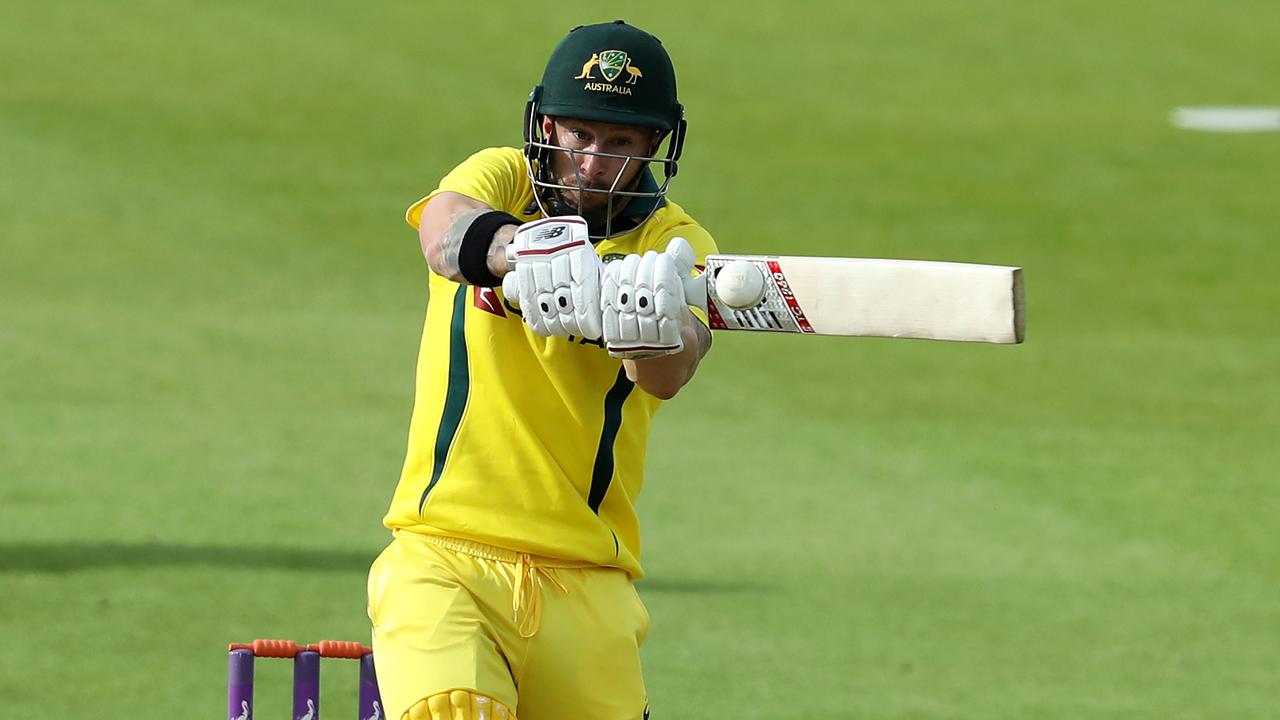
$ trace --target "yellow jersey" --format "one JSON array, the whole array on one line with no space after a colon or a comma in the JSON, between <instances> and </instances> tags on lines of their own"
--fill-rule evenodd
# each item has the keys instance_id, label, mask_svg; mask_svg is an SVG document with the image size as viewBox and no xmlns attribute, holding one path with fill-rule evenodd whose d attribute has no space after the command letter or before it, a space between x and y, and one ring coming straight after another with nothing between
<instances>
[{"instance_id":1,"label":"yellow jersey","mask_svg":"<svg viewBox=\"0 0 1280 720\"><path fill-rule=\"evenodd\" d=\"M543 337L534 334L498 289L461 285L430 272L428 306L417 366L415 400L404 467L384 524L391 529L454 537L527 553L622 568L634 578L641 577L639 530L634 505L643 485L645 451L651 421L661 402L627 380L621 361L610 357L601 342L581 338ZM410 206L405 219L417 228L423 208L438 192L457 192L528 221L540 218L521 149L492 147L475 154L448 174L433 193ZM664 198L653 215L636 229L595 244L605 261L631 253L662 251L673 237L683 237L691 243L700 264L717 249L710 235L676 204Z\"/></svg>"}]
</instances>

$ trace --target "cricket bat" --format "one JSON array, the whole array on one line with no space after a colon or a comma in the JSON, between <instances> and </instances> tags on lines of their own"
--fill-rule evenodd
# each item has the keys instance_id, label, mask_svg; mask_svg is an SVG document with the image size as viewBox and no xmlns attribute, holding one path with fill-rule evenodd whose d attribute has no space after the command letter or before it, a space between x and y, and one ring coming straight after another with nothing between
<instances>
[{"instance_id":1,"label":"cricket bat","mask_svg":"<svg viewBox=\"0 0 1280 720\"><path fill-rule=\"evenodd\" d=\"M685 282L686 301L707 313L710 329L850 336L905 338L1009 344L1023 343L1025 331L1025 302L1021 269L1017 267L932 261L741 255L708 255L703 272Z\"/></svg>"}]
</instances>

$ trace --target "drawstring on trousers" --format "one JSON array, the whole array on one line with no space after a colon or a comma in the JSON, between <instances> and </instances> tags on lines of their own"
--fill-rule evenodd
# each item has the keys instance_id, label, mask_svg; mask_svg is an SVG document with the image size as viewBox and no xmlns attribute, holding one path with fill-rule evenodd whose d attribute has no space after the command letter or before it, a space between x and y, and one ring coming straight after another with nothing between
<instances>
[{"instance_id":1,"label":"drawstring on trousers","mask_svg":"<svg viewBox=\"0 0 1280 720\"><path fill-rule=\"evenodd\" d=\"M599 568L599 566L588 562L558 559L513 551L472 541L442 536L396 531L396 535L416 538L473 557L516 565L516 573L512 603L513 618L520 636L526 639L531 638L537 633L541 623L543 580L547 581L562 593L567 595L569 591L552 570L565 569Z\"/></svg>"},{"instance_id":2,"label":"drawstring on trousers","mask_svg":"<svg viewBox=\"0 0 1280 720\"><path fill-rule=\"evenodd\" d=\"M542 591L542 582L544 578L563 593L567 594L567 589L556 577L550 568L537 563L532 555L520 552L517 563L517 575L512 604L514 619L520 636L525 639L532 638L537 632L540 626L542 607L541 601Z\"/></svg>"}]
</instances>

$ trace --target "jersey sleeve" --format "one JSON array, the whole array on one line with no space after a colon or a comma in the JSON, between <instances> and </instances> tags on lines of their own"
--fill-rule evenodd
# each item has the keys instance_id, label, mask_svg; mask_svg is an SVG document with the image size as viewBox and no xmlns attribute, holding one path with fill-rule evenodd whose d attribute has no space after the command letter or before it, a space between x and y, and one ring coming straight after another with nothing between
<instances>
[{"instance_id":1,"label":"jersey sleeve","mask_svg":"<svg viewBox=\"0 0 1280 720\"><path fill-rule=\"evenodd\" d=\"M418 228L423 208L435 196L443 192L455 192L484 203L498 210L510 211L518 204L522 178L526 174L520 151L514 148L489 148L477 152L455 168L442 179L437 189L408 208L405 218L410 226Z\"/></svg>"},{"instance_id":2,"label":"jersey sleeve","mask_svg":"<svg viewBox=\"0 0 1280 720\"><path fill-rule=\"evenodd\" d=\"M660 251L664 250L672 238L682 237L689 242L695 253L695 263L701 271L707 255L716 254L718 250L716 243L709 233L702 227L695 223L680 224L666 231L661 238L656 249Z\"/></svg>"}]
</instances>

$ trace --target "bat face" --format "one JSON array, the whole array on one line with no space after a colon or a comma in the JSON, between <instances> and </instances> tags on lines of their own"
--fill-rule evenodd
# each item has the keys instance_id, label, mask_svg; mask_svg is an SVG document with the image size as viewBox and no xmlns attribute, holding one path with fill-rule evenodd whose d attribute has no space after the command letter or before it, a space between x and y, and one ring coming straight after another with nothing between
<instances>
[{"instance_id":1,"label":"bat face","mask_svg":"<svg viewBox=\"0 0 1280 720\"><path fill-rule=\"evenodd\" d=\"M706 272L692 281L686 296L707 313L712 330L737 330L832 335L910 338L1012 344L1024 341L1025 318L1021 269L1017 267L926 261L773 256L713 255L706 258ZM764 280L763 298L749 307L733 308L717 291L717 275L729 263L754 265ZM741 268L734 268L735 291Z\"/></svg>"}]
</instances>

